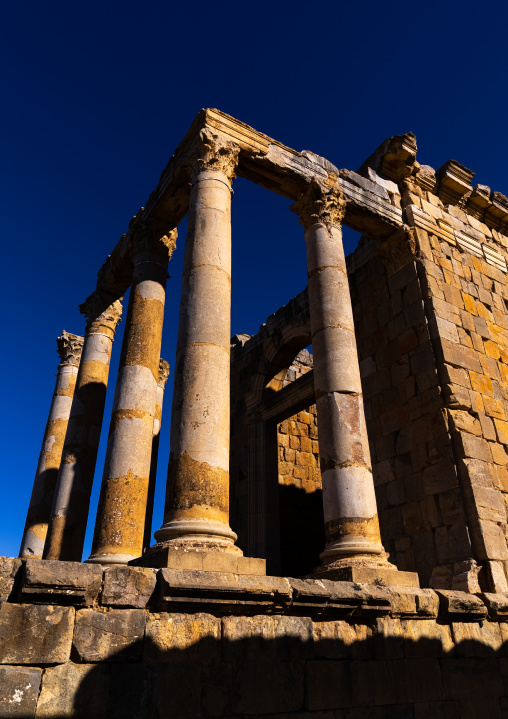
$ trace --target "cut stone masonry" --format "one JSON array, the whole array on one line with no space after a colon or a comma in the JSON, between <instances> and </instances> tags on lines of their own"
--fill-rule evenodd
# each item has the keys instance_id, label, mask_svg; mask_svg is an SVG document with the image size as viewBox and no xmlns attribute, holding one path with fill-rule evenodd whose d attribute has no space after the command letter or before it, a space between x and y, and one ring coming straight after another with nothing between
<instances>
[{"instance_id":1,"label":"cut stone masonry","mask_svg":"<svg viewBox=\"0 0 508 719\"><path fill-rule=\"evenodd\" d=\"M387 139L354 173L308 151L297 152L217 110L201 110L165 168L156 187L99 271L95 290L81 308L87 319L84 339L64 332L58 343L63 355L30 503L19 559L0 558L0 716L61 717L243 717L341 719L500 717L508 711L506 652L508 601L508 198L486 185L471 185L474 173L452 159L436 170L416 161L417 143L412 132ZM292 200L307 247L308 287L268 318L255 336L231 335L231 196L236 174ZM177 226L188 215L170 429L171 448L163 525L150 540L163 396L170 367L160 357L167 267L175 247ZM91 558L81 564L114 335L121 313L121 298L131 288ZM342 244L342 224L362 234L357 249L346 259Z\"/></svg>"}]
</instances>

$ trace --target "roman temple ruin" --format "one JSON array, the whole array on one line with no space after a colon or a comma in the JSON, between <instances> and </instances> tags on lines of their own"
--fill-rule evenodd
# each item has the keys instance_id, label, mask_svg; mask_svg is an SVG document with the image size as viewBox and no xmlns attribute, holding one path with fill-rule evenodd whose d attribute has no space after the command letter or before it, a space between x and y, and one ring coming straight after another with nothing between
<instances>
[{"instance_id":1,"label":"roman temple ruin","mask_svg":"<svg viewBox=\"0 0 508 719\"><path fill-rule=\"evenodd\" d=\"M250 717L316 719L503 717L508 711L507 655L508 623L508 198L485 185L472 184L474 173L452 159L437 170L416 161L416 138L410 133L389 138L353 173L309 151L297 152L216 109L201 110L165 168L156 187L100 269L95 289L79 308L86 320L83 337L65 332L57 340L60 362L18 558L0 558L0 716L144 718ZM236 175L291 200L306 247L308 286L263 322L256 335L231 334L231 200ZM160 356L168 265L176 246L177 227L188 216L170 421L161 420L168 365ZM96 518L89 515L115 332L122 313L122 297L130 290ZM159 435L169 432L170 450L163 524L151 535ZM341 226L362 233L357 249L345 257ZM91 556L83 556L87 523L95 526Z\"/></svg>"}]
</instances>

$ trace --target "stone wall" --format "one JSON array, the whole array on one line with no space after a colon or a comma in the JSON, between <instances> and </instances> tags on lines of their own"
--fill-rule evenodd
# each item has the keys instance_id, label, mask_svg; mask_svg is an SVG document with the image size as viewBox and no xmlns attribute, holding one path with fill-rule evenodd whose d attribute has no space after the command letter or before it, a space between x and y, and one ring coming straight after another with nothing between
<instances>
[{"instance_id":1,"label":"stone wall","mask_svg":"<svg viewBox=\"0 0 508 719\"><path fill-rule=\"evenodd\" d=\"M505 450L508 409L508 325L506 277L508 244L502 219L507 199L482 185L468 186L473 174L452 160L435 174L430 167L416 167L412 176L400 184L401 203L411 230L405 236L400 233L376 251L385 271L390 303L377 313L378 325L371 336L377 344L374 354L364 345L364 377L379 388L373 394L384 406L399 399L392 411L380 412L379 402L371 402L371 425L377 462L375 476L386 489L386 501L401 505L402 522L411 541L395 539L397 564L422 563L417 555L429 557L430 583L432 587L478 589L478 584L496 591L506 591L507 521L505 500L507 455ZM394 334L408 345L404 365L393 354ZM404 493L396 499L397 479L404 478ZM384 490L379 490L380 503L384 502ZM387 386L387 369L390 373L391 385Z\"/></svg>"},{"instance_id":2,"label":"stone wall","mask_svg":"<svg viewBox=\"0 0 508 719\"><path fill-rule=\"evenodd\" d=\"M304 410L292 416L278 424L279 472L278 476L279 484L286 486L294 486L308 493L312 493L321 489L321 476L319 466L319 458L316 405L311 405L308 410Z\"/></svg>"},{"instance_id":3,"label":"stone wall","mask_svg":"<svg viewBox=\"0 0 508 719\"><path fill-rule=\"evenodd\" d=\"M400 183L400 202L406 213L409 228L377 241L363 236L357 249L347 261L382 539L385 547L399 569L418 572L422 586L451 589L507 591L506 570L508 561L506 500L508 468L508 323L506 278L507 236L475 217L472 189L459 208L444 192L423 187L432 173L425 167L425 183L420 176ZM299 325L302 344L308 319L308 302L305 291L268 320L257 335L236 348L237 361L244 367L242 395L248 397L256 378L264 377L266 388L278 391L285 387L291 370L280 371L277 363L266 359L281 357L286 330L288 349ZM285 423L278 423L279 475L285 485L297 486L305 472L300 438L283 438ZM239 515L248 516L249 510L245 504ZM245 437L244 454L249 454ZM232 470L233 488L237 476ZM242 481L249 482L247 471Z\"/></svg>"},{"instance_id":4,"label":"stone wall","mask_svg":"<svg viewBox=\"0 0 508 719\"><path fill-rule=\"evenodd\" d=\"M507 528L505 500L507 455L505 449L508 388L508 343L505 274L503 268L504 237L454 205L444 205L437 195L406 182L416 195L407 191L404 197L414 224L412 235L399 234L383 245L364 239L351 262L350 279L378 506L383 542L399 569L417 570L422 584L440 588L479 589L479 585L506 592Z\"/></svg>"},{"instance_id":5,"label":"stone wall","mask_svg":"<svg viewBox=\"0 0 508 719\"><path fill-rule=\"evenodd\" d=\"M98 566L35 560L24 562L5 558L0 560L2 601L0 608L0 716L103 719L197 719L203 717L279 717L327 719L427 719L441 717L448 719L502 719L508 708L507 665L508 595L472 594L451 591L359 585L350 583L265 577L246 577L216 573L117 567L102 570Z\"/></svg>"},{"instance_id":6,"label":"stone wall","mask_svg":"<svg viewBox=\"0 0 508 719\"><path fill-rule=\"evenodd\" d=\"M456 207L448 207L446 214L438 203L424 205L426 211L430 208L437 219L444 218L455 230L454 237L445 239L419 228L417 232L418 246L421 254L420 269L436 359L446 405L446 414L475 558L483 563L492 587L507 592L506 573L508 554L506 539L507 525L506 502L508 487L506 464L508 459L505 449L508 439L508 326L506 272L487 261L488 255L482 255L482 242L494 245L494 237L488 227ZM440 586L448 586L450 573L444 570L439 577ZM469 244L460 246L460 234L468 231ZM497 240L506 242L503 236L496 233Z\"/></svg>"},{"instance_id":7,"label":"stone wall","mask_svg":"<svg viewBox=\"0 0 508 719\"><path fill-rule=\"evenodd\" d=\"M415 258L408 254L402 267L391 267L377 247L369 259L350 274L350 280L367 421L382 538L384 546L399 569L418 572L422 586L428 586L434 569L443 555L455 562L470 559L472 550L462 535L467 534L465 514L454 461L437 368ZM404 250L405 238L399 238L398 242Z\"/></svg>"}]
</instances>

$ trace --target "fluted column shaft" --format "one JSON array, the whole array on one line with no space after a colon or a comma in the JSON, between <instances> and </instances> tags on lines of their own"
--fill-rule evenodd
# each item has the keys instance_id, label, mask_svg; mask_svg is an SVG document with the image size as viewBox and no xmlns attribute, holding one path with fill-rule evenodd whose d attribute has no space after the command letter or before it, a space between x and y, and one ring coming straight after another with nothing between
<instances>
[{"instance_id":1,"label":"fluted column shaft","mask_svg":"<svg viewBox=\"0 0 508 719\"><path fill-rule=\"evenodd\" d=\"M154 419L149 479L148 493L146 505L144 537L143 542L143 553L150 547L152 534L152 522L156 482L162 413L165 388L170 369L169 364L161 358L159 366L159 376L157 388Z\"/></svg>"},{"instance_id":2,"label":"fluted column shaft","mask_svg":"<svg viewBox=\"0 0 508 719\"><path fill-rule=\"evenodd\" d=\"M165 243L157 239L149 227L145 226L139 231L138 250L134 262L134 270L118 377L114 400L100 497L91 556L88 561L104 564L123 564L142 555L155 414L168 261L175 247L176 229L165 237Z\"/></svg>"},{"instance_id":3,"label":"fluted column shaft","mask_svg":"<svg viewBox=\"0 0 508 719\"><path fill-rule=\"evenodd\" d=\"M239 150L233 143L223 141L206 129L200 134L201 145L192 164L192 185L190 196L188 230L185 249L171 424L171 450L169 462L164 524L155 534L157 542L208 550L219 549L240 554L234 543L236 536L229 526L230 346L231 280L231 184Z\"/></svg>"},{"instance_id":4,"label":"fluted column shaft","mask_svg":"<svg viewBox=\"0 0 508 719\"><path fill-rule=\"evenodd\" d=\"M121 302L96 291L79 309L87 318L86 332L76 386L55 494L50 524L44 552L44 558L72 561L81 561L87 523L89 506L103 417L113 339L122 309Z\"/></svg>"},{"instance_id":5,"label":"fluted column shaft","mask_svg":"<svg viewBox=\"0 0 508 719\"><path fill-rule=\"evenodd\" d=\"M344 202L340 192L313 183L292 208L299 215L304 226L307 251L308 284L314 368L314 376L319 435L319 451L322 477L326 546L321 558L325 564L356 555L378 555L384 552L381 542L369 448L363 405L362 392L349 287L340 224L344 208Z\"/></svg>"},{"instance_id":6,"label":"fluted column shaft","mask_svg":"<svg viewBox=\"0 0 508 719\"><path fill-rule=\"evenodd\" d=\"M83 338L63 331L57 341L58 351L61 362L58 367L57 378L36 472L19 555L22 558L42 558L50 518L57 478L73 399L83 343Z\"/></svg>"}]
</instances>

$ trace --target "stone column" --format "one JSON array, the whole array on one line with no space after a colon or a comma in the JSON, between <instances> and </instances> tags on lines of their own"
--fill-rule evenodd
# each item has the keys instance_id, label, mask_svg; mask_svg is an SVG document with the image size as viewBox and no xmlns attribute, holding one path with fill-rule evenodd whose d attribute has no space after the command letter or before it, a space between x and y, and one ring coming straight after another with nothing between
<instances>
[{"instance_id":1,"label":"stone column","mask_svg":"<svg viewBox=\"0 0 508 719\"><path fill-rule=\"evenodd\" d=\"M51 512L55 488L73 399L83 343L83 337L62 331L62 335L57 340L58 353L61 361L58 367L56 383L36 472L19 555L22 558L42 558Z\"/></svg>"},{"instance_id":2,"label":"stone column","mask_svg":"<svg viewBox=\"0 0 508 719\"><path fill-rule=\"evenodd\" d=\"M221 550L239 555L241 551L234 544L237 537L229 526L230 343L231 279L231 186L239 150L236 144L223 140L206 128L200 133L199 146L191 162L192 169L187 239L185 249L170 436L171 445L164 522L155 535L158 547L189 548L208 551Z\"/></svg>"},{"instance_id":3,"label":"stone column","mask_svg":"<svg viewBox=\"0 0 508 719\"><path fill-rule=\"evenodd\" d=\"M325 188L314 181L291 209L300 216L300 223L304 226L307 251L308 284L314 368L314 376L319 434L319 449L322 478L326 542L325 550L321 555L322 562L328 569L357 561L387 561L381 542L376 501L364 412L353 317L340 223L345 209L345 203L339 188Z\"/></svg>"},{"instance_id":4,"label":"stone column","mask_svg":"<svg viewBox=\"0 0 508 719\"><path fill-rule=\"evenodd\" d=\"M81 561L87 522L89 505L102 424L113 339L122 311L121 301L96 290L79 308L87 320L83 350L62 458L43 558L73 561Z\"/></svg>"},{"instance_id":5,"label":"stone column","mask_svg":"<svg viewBox=\"0 0 508 719\"><path fill-rule=\"evenodd\" d=\"M87 562L106 564L124 564L142 555L157 391L168 263L176 245L176 229L162 237L147 225L141 225L136 231L135 240L137 245L127 318L113 407L98 511L91 555Z\"/></svg>"},{"instance_id":6,"label":"stone column","mask_svg":"<svg viewBox=\"0 0 508 719\"><path fill-rule=\"evenodd\" d=\"M145 526L143 544L143 553L149 548L151 543L152 531L151 532L158 460L158 456L162 413L163 401L166 383L170 372L170 366L165 360L161 359L159 366L159 375L157 389L154 420L149 480L148 492L145 517Z\"/></svg>"},{"instance_id":7,"label":"stone column","mask_svg":"<svg viewBox=\"0 0 508 719\"><path fill-rule=\"evenodd\" d=\"M137 250L134 260L134 270L112 414L91 557L87 561L102 564L125 564L142 555L148 492L154 421L156 404L168 264L176 245L176 229L163 236L147 225L140 225L136 231Z\"/></svg>"}]
</instances>

